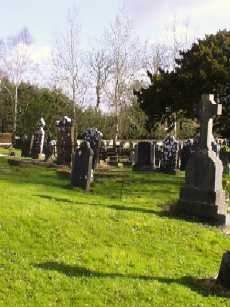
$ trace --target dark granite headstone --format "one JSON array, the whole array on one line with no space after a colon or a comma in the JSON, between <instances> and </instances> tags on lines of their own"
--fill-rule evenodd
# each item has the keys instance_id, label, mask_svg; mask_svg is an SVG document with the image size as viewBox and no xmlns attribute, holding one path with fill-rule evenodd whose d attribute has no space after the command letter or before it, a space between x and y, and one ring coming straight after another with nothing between
<instances>
[{"instance_id":1,"label":"dark granite headstone","mask_svg":"<svg viewBox=\"0 0 230 307\"><path fill-rule=\"evenodd\" d=\"M191 140L188 140L188 141L184 143L182 150L181 148L180 157L181 162L180 165L180 170L184 171L186 168L188 162L192 155L193 151L193 144Z\"/></svg>"},{"instance_id":2,"label":"dark granite headstone","mask_svg":"<svg viewBox=\"0 0 230 307\"><path fill-rule=\"evenodd\" d=\"M213 123L213 117L221 114L221 105L215 103L213 95L203 95L201 103L200 128L200 140L199 145L187 164L185 183L181 190L180 200L177 209L191 216L195 216L207 222L212 221L219 224L227 224L227 207L225 203L225 194L223 190L222 183L223 166L221 161L212 149L211 143L213 139L212 131Z\"/></svg>"},{"instance_id":3,"label":"dark granite headstone","mask_svg":"<svg viewBox=\"0 0 230 307\"><path fill-rule=\"evenodd\" d=\"M227 251L223 254L220 267L217 279L217 284L218 284L227 289L230 289L230 251Z\"/></svg>"},{"instance_id":4,"label":"dark granite headstone","mask_svg":"<svg viewBox=\"0 0 230 307\"><path fill-rule=\"evenodd\" d=\"M224 172L225 174L230 175L230 151L227 151L227 147L225 146L220 149L220 153L219 156L223 164Z\"/></svg>"},{"instance_id":5,"label":"dark granite headstone","mask_svg":"<svg viewBox=\"0 0 230 307\"><path fill-rule=\"evenodd\" d=\"M146 171L150 171L154 170L154 148L152 143L147 141L142 141L137 144L135 148L135 163L133 167L134 170Z\"/></svg>"},{"instance_id":6,"label":"dark granite headstone","mask_svg":"<svg viewBox=\"0 0 230 307\"><path fill-rule=\"evenodd\" d=\"M85 141L84 141L76 151L74 154L72 165L71 180L71 184L75 187L80 187L86 190L87 192L90 188L90 184L92 180L92 171L93 155L94 155L93 151L90 147L90 146L89 142Z\"/></svg>"},{"instance_id":7,"label":"dark granite headstone","mask_svg":"<svg viewBox=\"0 0 230 307\"><path fill-rule=\"evenodd\" d=\"M24 157L29 157L31 156L30 147L31 141L29 137L27 136L29 135L24 134L21 138L21 156Z\"/></svg>"},{"instance_id":8,"label":"dark granite headstone","mask_svg":"<svg viewBox=\"0 0 230 307\"><path fill-rule=\"evenodd\" d=\"M73 129L72 120L66 116L64 116L62 120L56 122L57 130L57 145L56 143L57 151L57 163L60 165L70 165L73 151L73 147L74 143L73 138Z\"/></svg>"}]
</instances>

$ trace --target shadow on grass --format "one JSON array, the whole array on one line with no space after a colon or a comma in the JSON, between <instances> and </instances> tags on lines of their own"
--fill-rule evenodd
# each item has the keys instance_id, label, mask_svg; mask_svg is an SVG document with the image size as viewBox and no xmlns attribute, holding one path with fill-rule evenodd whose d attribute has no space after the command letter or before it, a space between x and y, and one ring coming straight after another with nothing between
<instances>
[{"instance_id":1,"label":"shadow on grass","mask_svg":"<svg viewBox=\"0 0 230 307\"><path fill-rule=\"evenodd\" d=\"M33 196L55 201L56 202L61 202L70 204L74 205L91 206L98 206L111 209L122 211L127 211L140 212L150 214L156 214L158 211L150 209L135 207L130 207L119 205L109 205L97 203L86 203L75 201L65 198L59 198L47 195L37 194Z\"/></svg>"},{"instance_id":2,"label":"shadow on grass","mask_svg":"<svg viewBox=\"0 0 230 307\"><path fill-rule=\"evenodd\" d=\"M160 210L148 209L150 208L133 207L121 205L119 204L109 205L98 203L85 203L77 201L73 201L69 199L65 198L59 198L54 196L39 194L35 194L34 196L46 199L57 202L67 203L72 205L93 206L98 206L103 208L117 210L117 211L121 211L136 212L146 214L152 214L163 218L184 220L190 222L200 222L199 220L193 217L188 217L183 214L176 213L171 209L175 206L170 204L166 204L163 206L158 206L164 209L163 210L159 209Z\"/></svg>"},{"instance_id":3,"label":"shadow on grass","mask_svg":"<svg viewBox=\"0 0 230 307\"><path fill-rule=\"evenodd\" d=\"M73 189L69 181L65 180L58 180L58 176L56 175L51 176L47 176L47 174L40 174L39 172L35 178L34 173L31 177L30 174L26 173L21 173L23 174L18 173L20 174L10 174L11 176L8 175L7 178L0 178L0 180L4 180L12 184L20 185L23 184L34 184L43 185L48 187L52 187L62 189L69 190Z\"/></svg>"},{"instance_id":4,"label":"shadow on grass","mask_svg":"<svg viewBox=\"0 0 230 307\"><path fill-rule=\"evenodd\" d=\"M79 277L92 278L115 279L127 279L151 282L152 281L156 281L168 285L173 284L177 284L182 285L204 296L208 296L213 295L224 297L229 296L229 293L221 293L215 286L211 286L204 282L208 280L201 279L197 279L193 277L189 276L185 276L180 278L170 278L154 276L142 275L131 274L127 274L112 272L100 272L92 270L86 269L88 268L82 267L74 266L62 263L52 262L44 262L46 263L35 264L34 267L39 269L46 270L56 271L60 273L64 274L69 277Z\"/></svg>"},{"instance_id":5,"label":"shadow on grass","mask_svg":"<svg viewBox=\"0 0 230 307\"><path fill-rule=\"evenodd\" d=\"M139 182L141 184L150 184L163 185L174 185L181 186L184 181L183 177L182 179L175 176L174 180L170 180L162 178L162 180L156 179L135 179L130 182L131 183L137 183Z\"/></svg>"}]
</instances>

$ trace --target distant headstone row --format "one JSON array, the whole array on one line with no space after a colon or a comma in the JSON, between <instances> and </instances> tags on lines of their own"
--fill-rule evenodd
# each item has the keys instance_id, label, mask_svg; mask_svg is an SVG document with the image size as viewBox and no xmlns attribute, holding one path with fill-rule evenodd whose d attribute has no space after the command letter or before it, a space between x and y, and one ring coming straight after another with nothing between
<instances>
[{"instance_id":1,"label":"distant headstone row","mask_svg":"<svg viewBox=\"0 0 230 307\"><path fill-rule=\"evenodd\" d=\"M146 141L120 141L116 147L112 146L112 141L102 141L97 129L90 128L85 131L84 139L88 141L92 149L97 148L98 152L94 154L93 163L93 169L97 160L103 160L111 165L116 166L120 163L128 166L132 165L134 170L150 171L155 170L170 174L175 174L177 169L184 170L200 139L188 140L184 142L178 141L172 136L168 136L162 142ZM60 165L71 165L72 155L75 149L73 131L72 120L65 115L61 120L56 122L57 130L57 140L51 139L45 135L45 120L41 118L31 139L26 134L21 138L22 150L21 155L25 157L31 157L35 159L55 160ZM212 139L212 148L220 158L224 165L224 172L230 174L230 152L224 148L228 146L221 148Z\"/></svg>"},{"instance_id":2,"label":"distant headstone row","mask_svg":"<svg viewBox=\"0 0 230 307\"><path fill-rule=\"evenodd\" d=\"M147 141L138 143L135 148L135 160L133 168L135 170L147 171L151 171L155 169L158 169L163 172L171 174L175 174L176 172L177 161L178 147L178 143L173 136L168 136L163 142L162 150L159 153L159 149L156 144Z\"/></svg>"}]
</instances>

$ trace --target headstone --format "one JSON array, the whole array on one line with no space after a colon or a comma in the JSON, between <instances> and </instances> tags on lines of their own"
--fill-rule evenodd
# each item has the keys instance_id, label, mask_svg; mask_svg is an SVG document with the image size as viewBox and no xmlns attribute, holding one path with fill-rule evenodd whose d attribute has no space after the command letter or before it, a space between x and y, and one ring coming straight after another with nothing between
<instances>
[{"instance_id":1,"label":"headstone","mask_svg":"<svg viewBox=\"0 0 230 307\"><path fill-rule=\"evenodd\" d=\"M45 152L45 160L47 161L51 160L55 160L56 156L56 140L50 139L52 138L47 138L44 152Z\"/></svg>"},{"instance_id":2,"label":"headstone","mask_svg":"<svg viewBox=\"0 0 230 307\"><path fill-rule=\"evenodd\" d=\"M34 159L44 159L45 157L44 153L43 152L44 143L45 135L44 126L45 128L45 122L43 118L41 118L38 124L38 126L34 134L32 139L31 156Z\"/></svg>"},{"instance_id":3,"label":"headstone","mask_svg":"<svg viewBox=\"0 0 230 307\"><path fill-rule=\"evenodd\" d=\"M92 172L93 156L94 155L93 151L90 146L89 142L85 141L81 143L80 148L75 151L72 164L71 181L72 185L75 187L80 187L86 190L87 192L90 188L90 184L92 180L91 176Z\"/></svg>"},{"instance_id":4,"label":"headstone","mask_svg":"<svg viewBox=\"0 0 230 307\"><path fill-rule=\"evenodd\" d=\"M95 170L98 162L99 162L100 154L101 143L101 139L103 135L97 128L89 128L85 131L84 136L85 141L89 142L90 146L94 153L93 158L93 163L92 167L94 171Z\"/></svg>"},{"instance_id":5,"label":"headstone","mask_svg":"<svg viewBox=\"0 0 230 307\"><path fill-rule=\"evenodd\" d=\"M220 267L217 279L217 284L218 284L227 289L230 289L230 251L227 251L223 254Z\"/></svg>"},{"instance_id":6,"label":"headstone","mask_svg":"<svg viewBox=\"0 0 230 307\"><path fill-rule=\"evenodd\" d=\"M224 172L225 174L230 175L230 151L227 150L227 146L223 146L220 150L220 152L219 156L223 164Z\"/></svg>"},{"instance_id":7,"label":"headstone","mask_svg":"<svg viewBox=\"0 0 230 307\"><path fill-rule=\"evenodd\" d=\"M31 155L30 149L30 145L31 141L27 134L24 134L21 138L21 157L30 157Z\"/></svg>"},{"instance_id":8,"label":"headstone","mask_svg":"<svg viewBox=\"0 0 230 307\"><path fill-rule=\"evenodd\" d=\"M159 169L161 167L161 163L163 159L163 145L156 143L155 148L155 167Z\"/></svg>"},{"instance_id":9,"label":"headstone","mask_svg":"<svg viewBox=\"0 0 230 307\"><path fill-rule=\"evenodd\" d=\"M107 164L113 166L117 167L119 162L119 157L117 152L117 148L115 147L111 147L111 146L107 148Z\"/></svg>"},{"instance_id":10,"label":"headstone","mask_svg":"<svg viewBox=\"0 0 230 307\"><path fill-rule=\"evenodd\" d=\"M105 162L107 158L107 154L106 143L104 140L102 143L101 141L100 156L100 160L103 160Z\"/></svg>"},{"instance_id":11,"label":"headstone","mask_svg":"<svg viewBox=\"0 0 230 307\"><path fill-rule=\"evenodd\" d=\"M150 171L154 170L154 147L152 143L153 142L144 141L142 141L138 143L135 148L135 163L133 167L134 170L145 171Z\"/></svg>"},{"instance_id":12,"label":"headstone","mask_svg":"<svg viewBox=\"0 0 230 307\"><path fill-rule=\"evenodd\" d=\"M222 183L223 166L221 161L213 151L211 144L213 137L212 133L213 123L213 117L221 114L221 105L214 102L214 95L202 95L200 122L200 139L198 147L190 159L187 165L185 183L181 190L180 200L177 209L186 213L191 216L195 216L205 221L212 221L219 224L226 224L227 220L227 208L225 202L225 194L223 190Z\"/></svg>"},{"instance_id":13,"label":"headstone","mask_svg":"<svg viewBox=\"0 0 230 307\"><path fill-rule=\"evenodd\" d=\"M220 150L220 146L214 139L214 137L211 143L212 148L212 152L213 150L215 152L217 156L219 156Z\"/></svg>"},{"instance_id":14,"label":"headstone","mask_svg":"<svg viewBox=\"0 0 230 307\"><path fill-rule=\"evenodd\" d=\"M70 165L72 156L74 143L73 134L73 129L72 120L66 116L64 116L61 120L56 122L57 130L57 145L56 143L57 149L57 163L60 165Z\"/></svg>"},{"instance_id":15,"label":"headstone","mask_svg":"<svg viewBox=\"0 0 230 307\"><path fill-rule=\"evenodd\" d=\"M177 161L178 143L175 138L174 136L169 136L165 138L163 142L163 152L161 164L161 171L168 174L176 174Z\"/></svg>"},{"instance_id":16,"label":"headstone","mask_svg":"<svg viewBox=\"0 0 230 307\"><path fill-rule=\"evenodd\" d=\"M190 140L188 140L184 143L180 153L180 162L181 160L180 166L180 170L184 171L186 168L188 162L192 155L193 151L193 144L192 140L188 139Z\"/></svg>"}]
</instances>

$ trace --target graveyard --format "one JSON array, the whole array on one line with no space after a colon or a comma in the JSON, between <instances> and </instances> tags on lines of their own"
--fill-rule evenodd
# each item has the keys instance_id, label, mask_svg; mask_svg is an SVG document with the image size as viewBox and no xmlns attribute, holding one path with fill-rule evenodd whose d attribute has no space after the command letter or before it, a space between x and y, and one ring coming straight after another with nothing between
<instances>
[{"instance_id":1,"label":"graveyard","mask_svg":"<svg viewBox=\"0 0 230 307\"><path fill-rule=\"evenodd\" d=\"M28 4L13 0L1 7L0 51L0 306L78 306L139 307L230 306L230 29L229 16L230 2L226 0L178 1L85 0L35 1Z\"/></svg>"},{"instance_id":2,"label":"graveyard","mask_svg":"<svg viewBox=\"0 0 230 307\"><path fill-rule=\"evenodd\" d=\"M212 286L211 280L217 276L223 251L229 249L229 237L216 227L200 223L192 219L186 219L172 215L167 211L167 206L176 202L179 196L179 189L184 179L184 171L176 176L164 174L138 172L134 173L129 169L114 168L107 172L103 171L98 173L89 193L79 189L73 190L67 177L58 174L56 170L37 166L17 167L9 166L5 158L0 158L1 168L0 180L1 200L1 290L0 299L2 305L23 305L27 306L62 305L84 306L86 304L96 306L106 305L121 306L188 306L192 305L211 306L229 306L229 292ZM226 187L230 177L226 176L224 180Z\"/></svg>"}]
</instances>

